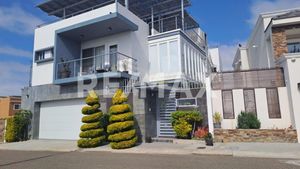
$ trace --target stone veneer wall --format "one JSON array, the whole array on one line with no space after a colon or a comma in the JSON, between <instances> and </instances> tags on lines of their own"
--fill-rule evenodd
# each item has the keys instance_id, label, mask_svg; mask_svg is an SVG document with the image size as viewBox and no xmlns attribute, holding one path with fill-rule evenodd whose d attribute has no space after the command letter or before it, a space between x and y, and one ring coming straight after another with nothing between
<instances>
[{"instance_id":1,"label":"stone veneer wall","mask_svg":"<svg viewBox=\"0 0 300 169\"><path fill-rule=\"evenodd\" d=\"M258 129L260 130L251 129L253 130L239 129L228 130L222 129L215 129L214 132L214 138L216 142L258 142L279 143L297 143L297 134L296 130L292 130L288 129L288 130L283 129L278 130Z\"/></svg>"},{"instance_id":2,"label":"stone veneer wall","mask_svg":"<svg viewBox=\"0 0 300 169\"><path fill-rule=\"evenodd\" d=\"M4 137L5 125L5 120L1 119L0 120L0 143L4 141Z\"/></svg>"},{"instance_id":3,"label":"stone veneer wall","mask_svg":"<svg viewBox=\"0 0 300 169\"><path fill-rule=\"evenodd\" d=\"M283 54L288 53L287 39L286 30L296 28L300 28L300 25L288 25L290 26L274 27L272 29L272 39L274 52L274 56L276 60L280 58Z\"/></svg>"}]
</instances>

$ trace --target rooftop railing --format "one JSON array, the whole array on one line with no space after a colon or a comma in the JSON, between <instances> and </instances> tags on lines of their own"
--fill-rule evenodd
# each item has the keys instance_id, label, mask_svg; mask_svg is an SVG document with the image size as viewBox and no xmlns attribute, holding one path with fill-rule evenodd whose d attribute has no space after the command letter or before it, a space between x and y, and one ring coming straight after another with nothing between
<instances>
[{"instance_id":1,"label":"rooftop railing","mask_svg":"<svg viewBox=\"0 0 300 169\"><path fill-rule=\"evenodd\" d=\"M166 17L161 19L155 20L152 25L152 22L148 23L149 24L150 32L149 34L152 35L151 29L153 24L154 31L154 35L158 33L162 33L174 30L179 29L183 30L190 39L197 45L201 47L206 47L206 42L205 38L201 36L199 32L196 30L200 28L191 28L185 23L184 29L182 29L182 20L180 15L176 15L174 16Z\"/></svg>"},{"instance_id":2,"label":"rooftop railing","mask_svg":"<svg viewBox=\"0 0 300 169\"><path fill-rule=\"evenodd\" d=\"M83 58L64 61L64 60L56 64L56 79L64 79L71 78L88 75L97 74L108 72L123 72L128 74L132 74L137 73L137 60L131 57L126 55L119 52L115 52L117 53L112 53Z\"/></svg>"}]
</instances>

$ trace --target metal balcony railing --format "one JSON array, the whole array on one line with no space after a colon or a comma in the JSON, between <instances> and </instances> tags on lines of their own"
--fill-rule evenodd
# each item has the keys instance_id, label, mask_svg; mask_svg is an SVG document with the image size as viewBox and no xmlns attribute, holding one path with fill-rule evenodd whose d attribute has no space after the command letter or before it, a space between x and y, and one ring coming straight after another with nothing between
<instances>
[{"instance_id":1,"label":"metal balcony railing","mask_svg":"<svg viewBox=\"0 0 300 169\"><path fill-rule=\"evenodd\" d=\"M199 32L196 30L200 28L190 28L190 27L185 21L184 28L185 29L182 29L182 22L183 22L180 15L174 15L176 16L172 16L156 20L155 20L152 25L152 22L148 23L149 25L150 30L151 31L153 24L154 31L155 29L154 35L157 33L162 33L178 29L180 29L184 31L189 38L197 45L201 47L206 47L206 42L205 38L201 36ZM150 32L150 36L152 33Z\"/></svg>"},{"instance_id":2,"label":"metal balcony railing","mask_svg":"<svg viewBox=\"0 0 300 169\"><path fill-rule=\"evenodd\" d=\"M129 74L137 73L137 60L131 57L121 53L117 52L116 53L106 54L89 57L79 59L67 60L63 60L60 62L56 64L56 79L61 79L72 78L82 76L102 73L109 72L123 72Z\"/></svg>"}]
</instances>

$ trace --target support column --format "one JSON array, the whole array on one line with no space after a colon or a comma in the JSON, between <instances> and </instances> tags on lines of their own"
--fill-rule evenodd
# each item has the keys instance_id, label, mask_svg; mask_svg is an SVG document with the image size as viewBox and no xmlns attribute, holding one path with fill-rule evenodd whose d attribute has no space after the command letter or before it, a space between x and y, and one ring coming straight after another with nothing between
<instances>
[{"instance_id":1,"label":"support column","mask_svg":"<svg viewBox=\"0 0 300 169\"><path fill-rule=\"evenodd\" d=\"M213 116L212 103L212 96L211 92L212 94L211 85L211 77L209 76L207 77L206 78L206 89L207 105L207 114L208 122L209 132L213 134L214 134Z\"/></svg>"},{"instance_id":2,"label":"support column","mask_svg":"<svg viewBox=\"0 0 300 169\"><path fill-rule=\"evenodd\" d=\"M154 14L153 7L151 7L151 35L154 35Z\"/></svg>"},{"instance_id":3,"label":"support column","mask_svg":"<svg viewBox=\"0 0 300 169\"><path fill-rule=\"evenodd\" d=\"M128 10L129 8L129 2L128 1L130 0L125 0L125 6Z\"/></svg>"},{"instance_id":4,"label":"support column","mask_svg":"<svg viewBox=\"0 0 300 169\"><path fill-rule=\"evenodd\" d=\"M182 29L184 32L185 28L184 17L184 0L181 0L181 10L182 24Z\"/></svg>"}]
</instances>

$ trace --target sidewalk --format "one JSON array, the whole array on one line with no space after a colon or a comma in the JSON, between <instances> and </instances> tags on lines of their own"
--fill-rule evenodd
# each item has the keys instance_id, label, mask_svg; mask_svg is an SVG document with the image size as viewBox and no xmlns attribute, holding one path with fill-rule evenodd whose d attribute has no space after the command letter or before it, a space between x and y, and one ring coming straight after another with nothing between
<instances>
[{"instance_id":1,"label":"sidewalk","mask_svg":"<svg viewBox=\"0 0 300 169\"><path fill-rule=\"evenodd\" d=\"M73 151L88 152L100 152L123 153L148 154L182 155L190 154L199 155L217 155L226 156L245 157L268 158L293 159L300 159L300 144L269 143L216 143L214 147L206 147L204 142L198 141L184 141L180 140L176 141L176 144L168 143L151 143L149 144L145 143L137 146L130 149L120 150L114 150L109 147L109 145L105 145L97 148L89 149L81 149L77 148L76 141L52 140L31 140L26 142L12 143L0 144L0 150L7 150L30 151L50 151L69 152Z\"/></svg>"}]
</instances>

